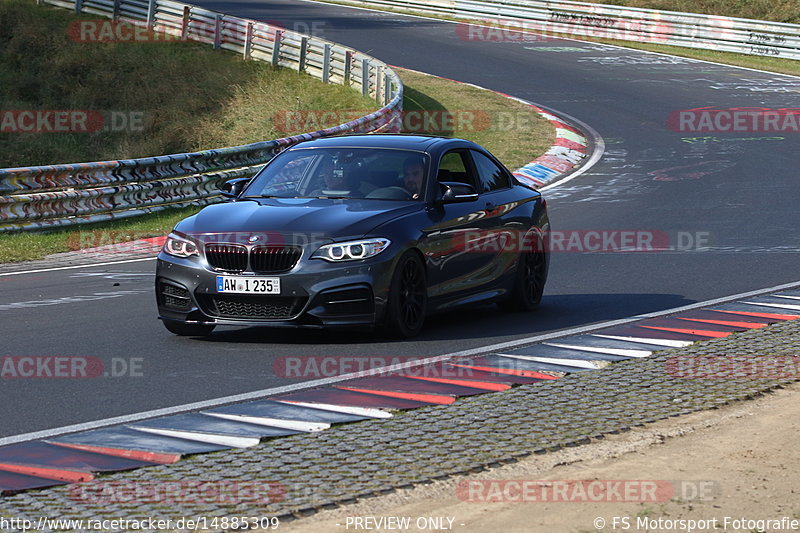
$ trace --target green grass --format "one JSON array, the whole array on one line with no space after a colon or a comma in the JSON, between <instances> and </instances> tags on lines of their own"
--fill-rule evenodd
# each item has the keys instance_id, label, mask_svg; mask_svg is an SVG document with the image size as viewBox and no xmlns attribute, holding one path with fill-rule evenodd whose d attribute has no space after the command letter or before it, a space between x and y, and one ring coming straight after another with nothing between
<instances>
[{"instance_id":1,"label":"green grass","mask_svg":"<svg viewBox=\"0 0 800 533\"><path fill-rule=\"evenodd\" d=\"M512 170L522 166L543 153L551 146L555 138L555 132L553 126L528 106L493 92L444 79L396 68L404 84L404 110L407 116L421 110L447 110L454 116L465 114L466 120L456 122L463 129L442 130L441 126L432 133L439 135L466 138L482 145ZM418 120L409 121L410 127L419 124ZM433 113L432 118L438 118L442 115ZM425 115L418 114L415 119ZM411 132L418 132L415 127Z\"/></svg>"},{"instance_id":2,"label":"green grass","mask_svg":"<svg viewBox=\"0 0 800 533\"><path fill-rule=\"evenodd\" d=\"M0 263L16 262L40 259L50 254L146 238L166 235L178 221L199 211L198 207L171 209L148 215L85 225L74 228L66 228L44 231L27 231L8 234L0 234Z\"/></svg>"},{"instance_id":3,"label":"green grass","mask_svg":"<svg viewBox=\"0 0 800 533\"><path fill-rule=\"evenodd\" d=\"M37 6L33 0L2 0L0 6L0 110L88 110L108 117L112 112L125 117L141 117L141 128L124 128L120 131L22 133L18 131L0 133L0 168L141 157L250 143L285 136L298 131L286 131L272 120L278 112L301 109L377 109L375 102L352 89L338 85L327 85L309 76L256 61L245 61L232 53L213 50L210 45L182 41L133 43L75 42L70 36L70 22L89 19L109 20L85 15L78 17L66 9Z\"/></svg>"}]
</instances>

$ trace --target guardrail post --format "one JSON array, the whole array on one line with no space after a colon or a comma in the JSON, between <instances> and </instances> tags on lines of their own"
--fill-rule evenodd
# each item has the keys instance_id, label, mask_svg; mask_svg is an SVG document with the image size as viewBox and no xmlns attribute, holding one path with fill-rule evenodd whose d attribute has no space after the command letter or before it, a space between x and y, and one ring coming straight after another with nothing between
<instances>
[{"instance_id":1,"label":"guardrail post","mask_svg":"<svg viewBox=\"0 0 800 533\"><path fill-rule=\"evenodd\" d=\"M244 45L243 57L245 60L249 60L251 56L252 49L252 45L253 33L254 26L253 22L248 22L246 26L246 31Z\"/></svg>"},{"instance_id":2,"label":"guardrail post","mask_svg":"<svg viewBox=\"0 0 800 533\"><path fill-rule=\"evenodd\" d=\"M353 56L353 52L350 50L345 51L344 75L344 85L350 85L351 71L352 62Z\"/></svg>"},{"instance_id":3,"label":"guardrail post","mask_svg":"<svg viewBox=\"0 0 800 533\"><path fill-rule=\"evenodd\" d=\"M383 104L386 105L391 101L391 80L388 74L384 73L384 83L383 100Z\"/></svg>"},{"instance_id":4,"label":"guardrail post","mask_svg":"<svg viewBox=\"0 0 800 533\"><path fill-rule=\"evenodd\" d=\"M147 19L147 25L148 29L153 30L155 25L156 5L156 0L149 0L148 4Z\"/></svg>"},{"instance_id":5,"label":"guardrail post","mask_svg":"<svg viewBox=\"0 0 800 533\"><path fill-rule=\"evenodd\" d=\"M323 61L323 66L322 79L323 83L328 83L330 79L331 59L331 44L325 44L324 48Z\"/></svg>"},{"instance_id":6,"label":"guardrail post","mask_svg":"<svg viewBox=\"0 0 800 533\"><path fill-rule=\"evenodd\" d=\"M368 96L369 92L369 88L370 68L368 59L362 59L361 67L362 87L361 91L363 96Z\"/></svg>"},{"instance_id":7,"label":"guardrail post","mask_svg":"<svg viewBox=\"0 0 800 533\"><path fill-rule=\"evenodd\" d=\"M191 6L184 6L183 10L181 30L181 40L187 40L189 26L191 15Z\"/></svg>"},{"instance_id":8,"label":"guardrail post","mask_svg":"<svg viewBox=\"0 0 800 533\"><path fill-rule=\"evenodd\" d=\"M298 69L299 72L303 72L306 67L306 63L308 48L309 41L308 37L302 37L301 41L300 52L299 64Z\"/></svg>"},{"instance_id":9,"label":"guardrail post","mask_svg":"<svg viewBox=\"0 0 800 533\"><path fill-rule=\"evenodd\" d=\"M384 73L384 69L383 66L378 66L377 70L376 79L376 93L375 98L378 103L380 103L382 99L382 81Z\"/></svg>"},{"instance_id":10,"label":"guardrail post","mask_svg":"<svg viewBox=\"0 0 800 533\"><path fill-rule=\"evenodd\" d=\"M119 17L120 5L120 0L114 0L113 4L112 19L112 20L116 21Z\"/></svg>"},{"instance_id":11,"label":"guardrail post","mask_svg":"<svg viewBox=\"0 0 800 533\"><path fill-rule=\"evenodd\" d=\"M220 49L222 40L222 23L223 15L217 14L215 17L214 42L213 47L215 50Z\"/></svg>"},{"instance_id":12,"label":"guardrail post","mask_svg":"<svg viewBox=\"0 0 800 533\"><path fill-rule=\"evenodd\" d=\"M81 0L76 0L75 3L75 11L76 15L80 15L81 14L83 1Z\"/></svg>"},{"instance_id":13,"label":"guardrail post","mask_svg":"<svg viewBox=\"0 0 800 533\"><path fill-rule=\"evenodd\" d=\"M272 65L277 66L279 65L281 43L282 39L283 31L275 31L275 38L272 53Z\"/></svg>"}]
</instances>

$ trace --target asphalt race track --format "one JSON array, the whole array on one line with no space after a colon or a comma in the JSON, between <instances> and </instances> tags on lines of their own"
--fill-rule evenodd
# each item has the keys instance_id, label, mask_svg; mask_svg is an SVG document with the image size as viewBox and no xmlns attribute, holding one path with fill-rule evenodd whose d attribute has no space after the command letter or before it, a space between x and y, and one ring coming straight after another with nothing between
<instances>
[{"instance_id":1,"label":"asphalt race track","mask_svg":"<svg viewBox=\"0 0 800 533\"><path fill-rule=\"evenodd\" d=\"M4 356L81 356L102 362L102 373L81 379L3 379L0 438L142 411L297 383L298 379L279 375L275 361L287 356L427 356L449 353L595 322L669 308L796 280L800 247L797 175L800 161L797 132L692 133L669 130L666 123L672 112L700 107L737 108L749 107L800 108L800 81L795 78L581 42L549 38L526 42L468 41L457 24L315 3L240 1L198 2L204 7L249 18L279 22L290 29L312 28L319 36L365 51L391 64L477 84L535 102L582 120L606 140L605 158L581 176L546 193L554 230L650 232L684 249L644 253L554 253L545 298L538 312L520 315L495 312L493 307L473 308L431 318L423 334L412 342L388 342L370 333L332 333L286 330L220 328L206 340L176 338L158 324L152 287L153 261L6 276L0 276L0 333Z\"/></svg>"}]
</instances>

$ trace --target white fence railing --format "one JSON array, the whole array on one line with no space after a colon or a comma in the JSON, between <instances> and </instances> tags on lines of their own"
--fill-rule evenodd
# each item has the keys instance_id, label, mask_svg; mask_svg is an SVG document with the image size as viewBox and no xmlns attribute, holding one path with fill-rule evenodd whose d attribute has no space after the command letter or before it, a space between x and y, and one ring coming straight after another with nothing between
<instances>
[{"instance_id":1,"label":"white fence railing","mask_svg":"<svg viewBox=\"0 0 800 533\"><path fill-rule=\"evenodd\" d=\"M303 71L325 82L350 86L375 99L380 109L368 115L332 128L242 146L138 159L0 169L0 232L71 225L139 215L168 208L211 203L218 198L217 184L227 179L251 176L281 148L303 140L355 131L399 131L403 86L396 73L384 63L368 55L329 41L289 31L260 22L231 16L170 0L37 0L43 3L85 13L110 17L119 22L131 23L141 30L169 35L176 39L206 42L217 48L240 53L244 58L270 62L274 65Z\"/></svg>"},{"instance_id":2,"label":"white fence railing","mask_svg":"<svg viewBox=\"0 0 800 533\"><path fill-rule=\"evenodd\" d=\"M625 7L563 0L559 1L514 0L338 0L353 5L380 8L397 8L435 15L441 15L479 21L486 24L535 32L626 40L800 60L800 25L729 17Z\"/></svg>"}]
</instances>

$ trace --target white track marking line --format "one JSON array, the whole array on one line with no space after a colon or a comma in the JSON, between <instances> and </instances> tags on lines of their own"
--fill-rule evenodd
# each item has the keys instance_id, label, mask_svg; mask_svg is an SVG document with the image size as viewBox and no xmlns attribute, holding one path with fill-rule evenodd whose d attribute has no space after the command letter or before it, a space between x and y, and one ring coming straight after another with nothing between
<instances>
[{"instance_id":1,"label":"white track marking line","mask_svg":"<svg viewBox=\"0 0 800 533\"><path fill-rule=\"evenodd\" d=\"M509 358L542 363L579 368L595 370L609 365L610 361L603 361L587 360L554 358L508 354L498 354L499 356Z\"/></svg>"},{"instance_id":2,"label":"white track marking line","mask_svg":"<svg viewBox=\"0 0 800 533\"><path fill-rule=\"evenodd\" d=\"M315 432L324 430L330 428L330 424L326 423L279 419L258 416L222 413L202 412L202 415L224 419L239 422L295 431L306 432Z\"/></svg>"},{"instance_id":3,"label":"white track marking line","mask_svg":"<svg viewBox=\"0 0 800 533\"><path fill-rule=\"evenodd\" d=\"M580 345L575 345L556 343L544 343L545 345L568 349L585 351L595 353L636 358L641 358L650 356L654 352L644 350L601 347L596 347Z\"/></svg>"},{"instance_id":4,"label":"white track marking line","mask_svg":"<svg viewBox=\"0 0 800 533\"><path fill-rule=\"evenodd\" d=\"M333 377L320 379L186 404L98 420L23 434L0 438L0 446L33 440L53 437L65 434L121 424L129 424L134 422L157 417L201 410L228 404L260 399L281 394L319 387L357 378L398 371L457 358L488 354L545 341L591 332L611 327L629 324L643 319L659 317L762 295L787 289L800 287L800 282L793 282L772 287L709 300L675 308L638 315L597 324L592 324L519 339L416 360ZM284 402L294 405L315 406L296 402ZM758 302L753 305L766 305ZM642 340L643 343L654 342ZM799 310L800 306L792 306Z\"/></svg>"},{"instance_id":5,"label":"white track marking line","mask_svg":"<svg viewBox=\"0 0 800 533\"><path fill-rule=\"evenodd\" d=\"M771 303L753 302L741 302L745 304L762 306L771 307L790 310L800 310L800 305L784 304Z\"/></svg>"},{"instance_id":6,"label":"white track marking line","mask_svg":"<svg viewBox=\"0 0 800 533\"><path fill-rule=\"evenodd\" d=\"M358 416L363 416L373 418L392 418L392 414L386 411L380 409L351 406L344 406L331 404L308 402L304 402L285 400L274 400L280 403L308 408Z\"/></svg>"},{"instance_id":7,"label":"white track marking line","mask_svg":"<svg viewBox=\"0 0 800 533\"><path fill-rule=\"evenodd\" d=\"M594 334L595 337L632 342L655 345L660 346L677 348L689 346L694 343L691 341L687 341L663 339L636 337L617 336L611 335Z\"/></svg>"},{"instance_id":8,"label":"white track marking line","mask_svg":"<svg viewBox=\"0 0 800 533\"><path fill-rule=\"evenodd\" d=\"M130 429L142 432L200 442L236 448L243 448L254 447L260 443L260 439L255 437L240 437L229 435L224 435L177 430L144 427L138 426L129 426Z\"/></svg>"}]
</instances>

